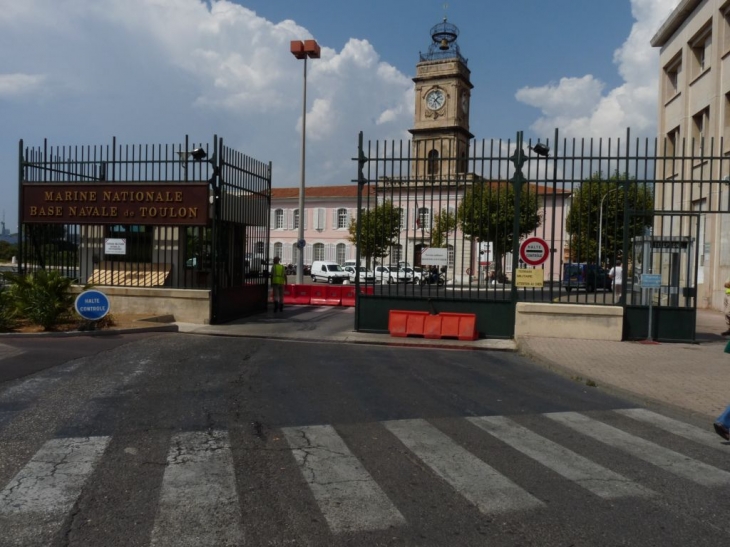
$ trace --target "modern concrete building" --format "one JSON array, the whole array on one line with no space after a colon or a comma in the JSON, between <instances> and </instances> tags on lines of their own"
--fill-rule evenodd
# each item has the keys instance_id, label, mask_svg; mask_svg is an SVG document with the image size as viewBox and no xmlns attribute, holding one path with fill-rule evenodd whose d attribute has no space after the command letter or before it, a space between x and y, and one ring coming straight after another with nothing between
<instances>
[{"instance_id":1,"label":"modern concrete building","mask_svg":"<svg viewBox=\"0 0 730 547\"><path fill-rule=\"evenodd\" d=\"M675 184L658 184L655 193L656 209L690 212L700 214L698 233L692 233L699 253L697 279L697 307L723 309L724 281L730 272L730 215L718 213L730 211L728 185L721 183L730 173L730 73L730 0L682 0L651 40L651 45L660 49L659 109L658 118L659 155L669 158L657 165L657 178ZM669 226L672 218L662 217L654 229L668 235L674 235L680 224Z\"/></svg>"}]
</instances>

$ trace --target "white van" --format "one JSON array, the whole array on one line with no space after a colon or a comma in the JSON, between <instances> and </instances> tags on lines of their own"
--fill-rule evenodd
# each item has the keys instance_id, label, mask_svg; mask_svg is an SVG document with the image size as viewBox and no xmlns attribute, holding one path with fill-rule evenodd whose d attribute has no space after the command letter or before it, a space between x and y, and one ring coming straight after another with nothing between
<instances>
[{"instance_id":1,"label":"white van","mask_svg":"<svg viewBox=\"0 0 730 547\"><path fill-rule=\"evenodd\" d=\"M349 274L343 270L341 266L334 262L324 261L315 261L312 266L311 271L311 278L314 283L321 280L331 284L342 284L345 280L349 280Z\"/></svg>"},{"instance_id":2,"label":"white van","mask_svg":"<svg viewBox=\"0 0 730 547\"><path fill-rule=\"evenodd\" d=\"M346 260L342 265L343 268L348 266L353 267L353 268L357 266L357 260L352 259L350 260ZM361 260L361 262L360 266L363 267L365 266L364 261Z\"/></svg>"}]
</instances>

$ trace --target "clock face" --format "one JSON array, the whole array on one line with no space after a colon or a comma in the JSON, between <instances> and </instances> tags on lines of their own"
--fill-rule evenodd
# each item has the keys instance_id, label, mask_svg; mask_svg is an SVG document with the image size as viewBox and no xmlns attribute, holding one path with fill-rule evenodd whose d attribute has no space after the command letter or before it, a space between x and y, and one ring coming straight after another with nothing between
<instances>
[{"instance_id":1,"label":"clock face","mask_svg":"<svg viewBox=\"0 0 730 547\"><path fill-rule=\"evenodd\" d=\"M467 95L463 94L461 97L461 106L464 113L468 113L468 99Z\"/></svg>"},{"instance_id":2,"label":"clock face","mask_svg":"<svg viewBox=\"0 0 730 547\"><path fill-rule=\"evenodd\" d=\"M439 89L435 89L426 94L426 106L431 110L437 110L441 108L445 103L445 96L443 92Z\"/></svg>"}]
</instances>

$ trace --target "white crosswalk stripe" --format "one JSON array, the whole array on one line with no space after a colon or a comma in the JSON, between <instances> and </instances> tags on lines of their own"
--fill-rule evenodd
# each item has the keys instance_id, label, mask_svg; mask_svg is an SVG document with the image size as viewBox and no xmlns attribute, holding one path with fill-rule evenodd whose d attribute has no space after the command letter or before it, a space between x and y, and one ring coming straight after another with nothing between
<instances>
[{"instance_id":1,"label":"white crosswalk stripe","mask_svg":"<svg viewBox=\"0 0 730 547\"><path fill-rule=\"evenodd\" d=\"M453 487L459 493L478 507L480 511L486 514L497 514L520 510L527 510L542 506L542 502L534 497L484 462L457 444L452 439L424 420L417 419L384 422L385 427L438 475Z\"/></svg>"},{"instance_id":2,"label":"white crosswalk stripe","mask_svg":"<svg viewBox=\"0 0 730 547\"><path fill-rule=\"evenodd\" d=\"M592 462L586 458L539 435L505 417L493 416L490 417L467 418L470 422L526 455L552 470L602 498L609 499L631 496L638 497L647 497L653 495L651 491L614 472Z\"/></svg>"},{"instance_id":3,"label":"white crosswalk stripe","mask_svg":"<svg viewBox=\"0 0 730 547\"><path fill-rule=\"evenodd\" d=\"M200 547L241 544L242 533L239 523L239 506L228 434L222 431L211 432L186 432L175 435L172 440L162 484L159 506L152 535L151 545L157 547L174 546L178 547L195 546Z\"/></svg>"},{"instance_id":4,"label":"white crosswalk stripe","mask_svg":"<svg viewBox=\"0 0 730 547\"><path fill-rule=\"evenodd\" d=\"M583 415L576 412L561 412L544 414L549 418L573 429L596 440L628 453L637 458L650 463L668 472L705 486L730 485L730 473L712 466L703 463L620 430L616 428Z\"/></svg>"},{"instance_id":5,"label":"white crosswalk stripe","mask_svg":"<svg viewBox=\"0 0 730 547\"><path fill-rule=\"evenodd\" d=\"M174 434L170 440L165 466L158 476L161 481L159 499L150 501L155 520L150 525L150 546L159 547L246 545L246 526L238 488L247 489L247 469L236 469L227 431L197 431ZM82 491L102 458L115 458L108 448L110 437L61 438L48 441L0 492L0 545L12 547L51 545L75 506L84 507ZM382 531L406 526L410 508L394 503L383 488L362 464L357 450L351 449L332 424L281 428L293 460L332 534ZM425 473L430 481L442 481L487 516L542 510L548 503L555 507L558 499L544 500L490 465L494 452L482 452L479 457L425 419L410 419L380 422L406 449L384 453L386 458L398 458L406 454L408 461L420 460L413 473ZM596 497L596 502L626 498L656 499L660 494L623 475L594 462L506 416L464 417L479 430L473 434L492 437L556 473L554 480L568 480ZM730 472L714 467L577 412L560 412L541 415L608 446L659 468L659 473L678 475L703 487L730 486ZM651 424L704 446L710 446L705 430L641 409L615 410L617 414ZM280 497L283 493L272 490L271 495Z\"/></svg>"},{"instance_id":6,"label":"white crosswalk stripe","mask_svg":"<svg viewBox=\"0 0 730 547\"><path fill-rule=\"evenodd\" d=\"M109 437L55 439L48 441L0 493L0 530L4 531L0 543L5 546L17 545L26 547L36 545L47 545L76 501L86 481L103 454L109 442Z\"/></svg>"},{"instance_id":7,"label":"white crosswalk stripe","mask_svg":"<svg viewBox=\"0 0 730 547\"><path fill-rule=\"evenodd\" d=\"M331 426L324 425L302 427L284 428L283 432L299 465L300 469L314 496L331 530L336 533L385 529L405 524L405 519Z\"/></svg>"},{"instance_id":8,"label":"white crosswalk stripe","mask_svg":"<svg viewBox=\"0 0 730 547\"><path fill-rule=\"evenodd\" d=\"M707 430L701 429L645 409L636 408L634 409L617 409L614 412L645 423L649 424L673 434L703 445L711 447L728 453L728 447L724 445L721 438L709 426Z\"/></svg>"}]
</instances>

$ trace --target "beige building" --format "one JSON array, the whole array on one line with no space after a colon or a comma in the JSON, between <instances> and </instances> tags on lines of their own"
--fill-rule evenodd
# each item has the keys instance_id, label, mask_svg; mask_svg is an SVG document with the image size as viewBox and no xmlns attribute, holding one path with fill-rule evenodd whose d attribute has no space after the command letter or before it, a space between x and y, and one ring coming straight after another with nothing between
<instances>
[{"instance_id":1,"label":"beige building","mask_svg":"<svg viewBox=\"0 0 730 547\"><path fill-rule=\"evenodd\" d=\"M677 182L673 184L658 184L655 192L656 210L688 211L700 214L699 228L690 232L698 249L697 307L722 309L724 292L723 284L730 270L730 215L716 212L730 210L728 199L730 192L728 184L722 183L730 173L730 40L730 0L682 0L651 40L651 45L660 48L659 114L658 121L659 154L669 158L657 164L657 179ZM687 220L680 222L663 216L655 225L655 232L673 236Z\"/></svg>"}]
</instances>

